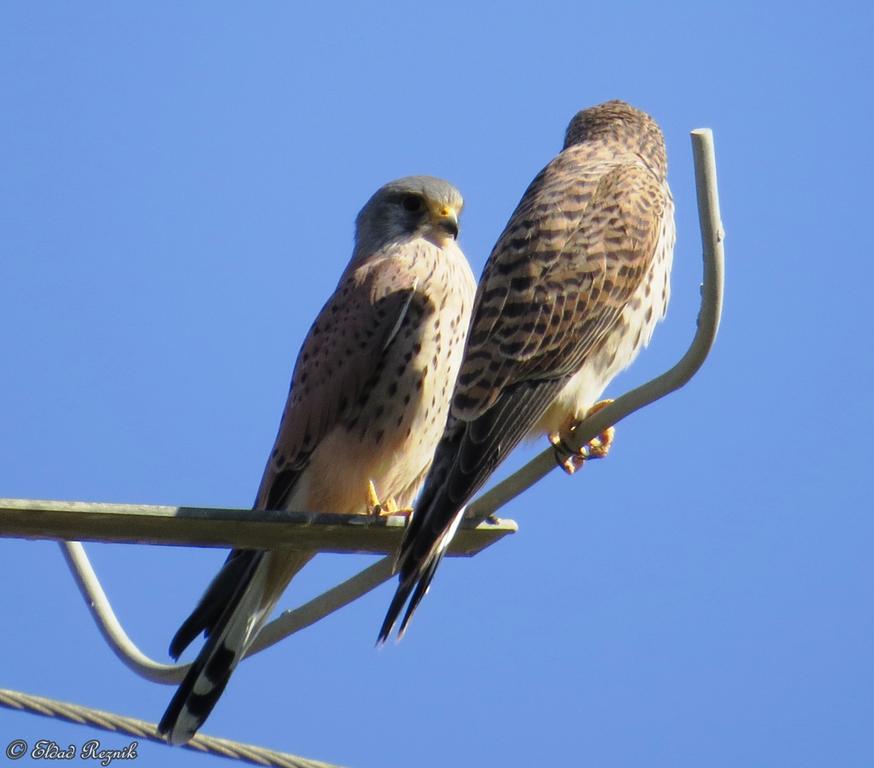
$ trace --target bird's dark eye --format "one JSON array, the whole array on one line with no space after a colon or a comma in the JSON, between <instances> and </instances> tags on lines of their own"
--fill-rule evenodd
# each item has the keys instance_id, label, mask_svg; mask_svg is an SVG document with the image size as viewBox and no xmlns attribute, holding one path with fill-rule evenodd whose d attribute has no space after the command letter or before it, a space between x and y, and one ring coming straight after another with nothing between
<instances>
[{"instance_id":1,"label":"bird's dark eye","mask_svg":"<svg viewBox=\"0 0 874 768\"><path fill-rule=\"evenodd\" d=\"M412 212L417 212L421 210L423 205L422 198L416 195L408 195L403 198L402 203L405 210Z\"/></svg>"}]
</instances>

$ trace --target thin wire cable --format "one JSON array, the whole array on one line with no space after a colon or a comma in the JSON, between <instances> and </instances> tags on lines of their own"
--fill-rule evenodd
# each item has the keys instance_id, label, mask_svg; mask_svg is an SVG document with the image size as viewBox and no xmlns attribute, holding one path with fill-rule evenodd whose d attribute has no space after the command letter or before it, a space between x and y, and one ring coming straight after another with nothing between
<instances>
[{"instance_id":1,"label":"thin wire cable","mask_svg":"<svg viewBox=\"0 0 874 768\"><path fill-rule=\"evenodd\" d=\"M137 739L145 739L167 746L167 742L157 733L157 726L149 722L79 705L6 689L0 689L0 706L10 709L62 720L76 724L87 725L103 730L127 735ZM241 761L260 766L274 766L278 768L340 768L335 765L236 741L198 734L181 748Z\"/></svg>"}]
</instances>

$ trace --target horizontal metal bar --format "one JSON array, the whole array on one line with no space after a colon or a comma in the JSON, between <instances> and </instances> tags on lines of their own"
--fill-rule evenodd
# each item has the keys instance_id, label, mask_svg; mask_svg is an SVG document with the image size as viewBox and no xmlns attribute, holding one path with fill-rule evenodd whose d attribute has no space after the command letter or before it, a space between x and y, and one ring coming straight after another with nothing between
<instances>
[{"instance_id":1,"label":"horizontal metal bar","mask_svg":"<svg viewBox=\"0 0 874 768\"><path fill-rule=\"evenodd\" d=\"M390 554L397 551L406 525L406 517L399 515L380 517L361 515L168 506L12 499L0 499L0 537L213 547L264 548L286 547L320 552ZM511 520L471 522L461 526L450 547L449 555L472 556L508 534L517 532L517 524Z\"/></svg>"}]
</instances>

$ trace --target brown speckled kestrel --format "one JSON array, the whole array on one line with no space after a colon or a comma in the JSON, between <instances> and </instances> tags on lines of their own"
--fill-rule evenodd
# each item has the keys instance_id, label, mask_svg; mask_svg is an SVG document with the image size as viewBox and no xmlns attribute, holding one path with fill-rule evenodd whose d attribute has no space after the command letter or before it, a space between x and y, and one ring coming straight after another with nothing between
<instances>
[{"instance_id":1,"label":"brown speckled kestrel","mask_svg":"<svg viewBox=\"0 0 874 768\"><path fill-rule=\"evenodd\" d=\"M476 287L470 268L456 241L462 197L449 182L420 175L391 182L376 192L357 216L354 253L336 289L313 324L298 356L284 415L256 499L255 509L283 509L353 514L365 512L371 482L389 502L388 507L409 506L422 484L445 426L452 389L460 364ZM172 744L189 740L216 704L236 665L293 576L314 553L234 550L169 646L175 659L202 630L209 638L173 698L158 728Z\"/></svg>"},{"instance_id":2,"label":"brown speckled kestrel","mask_svg":"<svg viewBox=\"0 0 874 768\"><path fill-rule=\"evenodd\" d=\"M548 433L562 465L571 470L575 463L561 447L561 436L590 411L611 379L633 361L666 311L675 234L672 197L666 180L666 155L662 133L653 118L621 101L611 101L579 112L568 125L563 150L534 178L492 251L479 284L464 358L453 396L449 420L398 557L399 585L379 634L380 642L387 638L405 603L410 599L399 633L403 632L427 588L470 499L499 464L526 435ZM593 442L584 455L603 455L609 446L610 433Z\"/></svg>"}]
</instances>

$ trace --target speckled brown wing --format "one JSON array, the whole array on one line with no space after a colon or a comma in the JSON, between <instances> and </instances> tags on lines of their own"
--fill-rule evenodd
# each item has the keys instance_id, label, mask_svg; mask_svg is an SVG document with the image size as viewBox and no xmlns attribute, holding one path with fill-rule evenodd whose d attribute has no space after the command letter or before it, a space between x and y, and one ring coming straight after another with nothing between
<instances>
[{"instance_id":1,"label":"speckled brown wing","mask_svg":"<svg viewBox=\"0 0 874 768\"><path fill-rule=\"evenodd\" d=\"M352 418L360 408L360 398L366 392L371 377L379 372L379 360L388 349L395 333L406 322L418 322L421 300L415 292L416 280L386 258L368 263L345 276L312 325L297 358L290 390L274 446L266 466L255 503L255 509L280 509L306 466L308 457L324 435L343 418ZM234 549L230 552L225 565L174 637L170 647L171 656L178 657L200 632L210 627L218 620L228 601L226 597L264 558L264 552Z\"/></svg>"},{"instance_id":2,"label":"speckled brown wing","mask_svg":"<svg viewBox=\"0 0 874 768\"><path fill-rule=\"evenodd\" d=\"M656 250L667 199L661 180L633 155L617 158L590 157L587 145L566 149L533 180L492 252L479 285L464 359L456 385L449 422L398 557L400 583L379 635L384 641L405 602L410 599L400 630L401 635L426 590L459 519L459 512L500 463L532 429L562 389L615 326L649 268Z\"/></svg>"},{"instance_id":3,"label":"speckled brown wing","mask_svg":"<svg viewBox=\"0 0 874 768\"><path fill-rule=\"evenodd\" d=\"M280 424L278 434L260 485L255 504L257 509L280 509L319 441L341 421L351 422L359 415L372 379L380 374L380 360L405 322L418 323L427 299L416 293L416 278L398 267L397 261L386 258L367 263L344 278L311 327L296 361L289 394Z\"/></svg>"},{"instance_id":4,"label":"speckled brown wing","mask_svg":"<svg viewBox=\"0 0 874 768\"><path fill-rule=\"evenodd\" d=\"M456 431L445 454L451 463L440 491L447 501L414 518L406 542L411 542L419 536L418 529L431 529L420 541L436 540L449 524L452 516L479 488L504 457L531 431L557 394L618 322L622 311L636 291L655 252L665 200L661 186L646 168L634 163L614 164L597 175L573 174L564 162L557 168L549 166L540 183L535 180L494 250L479 290L471 332L451 407ZM401 562L414 555L411 543L402 550ZM435 466L445 457L441 444L435 458Z\"/></svg>"},{"instance_id":5,"label":"speckled brown wing","mask_svg":"<svg viewBox=\"0 0 874 768\"><path fill-rule=\"evenodd\" d=\"M587 356L614 324L643 279L654 255L666 199L661 183L640 163L595 165L592 173L574 174L572 165L580 159L560 157L530 187L492 253L480 284L467 348L454 395L453 415L470 422L490 408L507 389L520 382L562 379L576 373Z\"/></svg>"},{"instance_id":6,"label":"speckled brown wing","mask_svg":"<svg viewBox=\"0 0 874 768\"><path fill-rule=\"evenodd\" d=\"M298 355L283 419L256 498L256 507L352 515L366 510L368 481L402 505L410 505L431 463L446 420L452 386L459 367L476 285L472 273L455 241L463 201L457 189L441 179L416 175L389 182L374 193L356 216L354 249L339 284L312 326ZM207 638L159 723L159 732L174 744L189 740L211 713L237 665L292 578L316 553L311 550L234 550L171 642L171 654L176 658L201 630Z\"/></svg>"}]
</instances>

